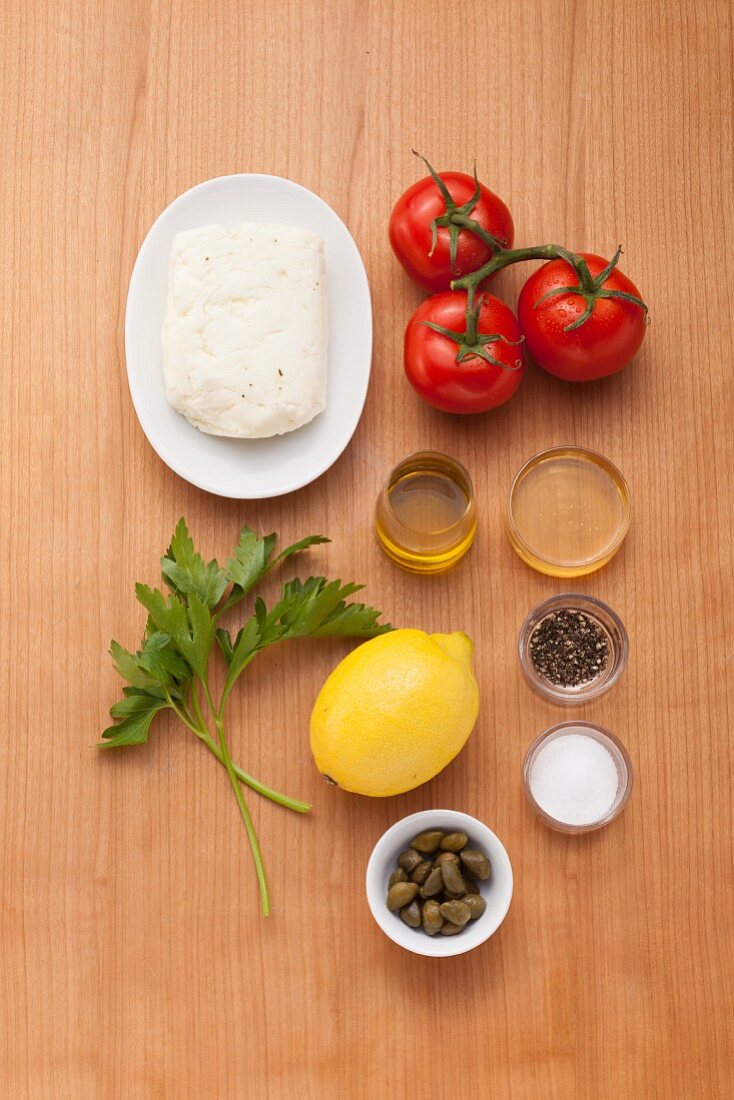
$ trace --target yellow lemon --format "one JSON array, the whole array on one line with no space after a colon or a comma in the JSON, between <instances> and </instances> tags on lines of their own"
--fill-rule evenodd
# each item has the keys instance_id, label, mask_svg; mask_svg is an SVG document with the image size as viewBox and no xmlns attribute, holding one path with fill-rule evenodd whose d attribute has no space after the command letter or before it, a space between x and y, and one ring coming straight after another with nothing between
<instances>
[{"instance_id":1,"label":"yellow lemon","mask_svg":"<svg viewBox=\"0 0 734 1100\"><path fill-rule=\"evenodd\" d=\"M375 797L399 794L424 783L441 771L462 749L474 727L479 709L479 690L472 666L473 642L462 632L429 635L416 629L401 629L372 639L351 652L332 672L320 691L311 716L310 731L311 749L317 766L325 777L347 791Z\"/></svg>"}]
</instances>

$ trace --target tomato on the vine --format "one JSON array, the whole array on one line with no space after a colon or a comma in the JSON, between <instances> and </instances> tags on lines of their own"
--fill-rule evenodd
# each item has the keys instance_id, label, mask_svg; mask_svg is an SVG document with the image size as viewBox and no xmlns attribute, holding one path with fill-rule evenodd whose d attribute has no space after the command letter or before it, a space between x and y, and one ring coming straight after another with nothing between
<instances>
[{"instance_id":1,"label":"tomato on the vine","mask_svg":"<svg viewBox=\"0 0 734 1100\"><path fill-rule=\"evenodd\" d=\"M396 257L413 280L426 290L436 292L449 289L452 280L477 270L492 257L492 249L469 229L439 224L451 212L467 215L508 249L512 247L514 236L513 222L509 209L499 197L471 176L461 172L449 171L427 176L411 186L398 200L393 209L389 226L390 241ZM452 263L452 237L455 256ZM433 230L436 219L440 222Z\"/></svg>"},{"instance_id":2,"label":"tomato on the vine","mask_svg":"<svg viewBox=\"0 0 734 1100\"><path fill-rule=\"evenodd\" d=\"M462 414L484 412L500 406L513 396L521 382L524 370L520 331L517 320L509 307L497 298L487 293L478 296L476 311L467 313L467 293L460 291L446 291L426 299L411 317L405 332L404 351L405 371L412 386L429 404L443 411Z\"/></svg>"},{"instance_id":3,"label":"tomato on the vine","mask_svg":"<svg viewBox=\"0 0 734 1100\"><path fill-rule=\"evenodd\" d=\"M598 289L586 298L577 272L565 259L552 259L528 278L521 291L518 303L518 317L527 348L538 365L552 375L568 381L591 381L613 374L622 369L637 352L645 336L647 309L641 302L638 288L616 267L597 255L580 253ZM611 267L609 274L601 281L600 276Z\"/></svg>"}]
</instances>

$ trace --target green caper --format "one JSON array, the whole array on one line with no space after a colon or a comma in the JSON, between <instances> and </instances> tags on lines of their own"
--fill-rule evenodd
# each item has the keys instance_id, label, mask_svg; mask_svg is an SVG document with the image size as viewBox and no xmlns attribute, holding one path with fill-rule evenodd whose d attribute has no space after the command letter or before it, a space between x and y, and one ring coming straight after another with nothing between
<instances>
[{"instance_id":1,"label":"green caper","mask_svg":"<svg viewBox=\"0 0 734 1100\"><path fill-rule=\"evenodd\" d=\"M466 887L460 870L457 864L452 862L444 862L440 864L443 881L446 890L448 894L458 895L466 893Z\"/></svg>"},{"instance_id":2,"label":"green caper","mask_svg":"<svg viewBox=\"0 0 734 1100\"><path fill-rule=\"evenodd\" d=\"M415 837L411 842L411 846L419 852L429 854L435 852L439 847L443 838L443 833L438 830L430 830L422 833Z\"/></svg>"},{"instance_id":3,"label":"green caper","mask_svg":"<svg viewBox=\"0 0 734 1100\"><path fill-rule=\"evenodd\" d=\"M487 856L483 853L479 851L466 848L460 852L460 858L462 863L470 873L472 877L481 880L485 880L489 878L490 872L490 864Z\"/></svg>"},{"instance_id":4,"label":"green caper","mask_svg":"<svg viewBox=\"0 0 734 1100\"><path fill-rule=\"evenodd\" d=\"M443 852L437 856L434 862L437 866L445 862L452 862L458 864L459 860L459 856L457 854L450 852Z\"/></svg>"},{"instance_id":5,"label":"green caper","mask_svg":"<svg viewBox=\"0 0 734 1100\"><path fill-rule=\"evenodd\" d=\"M443 837L440 846L443 851L455 853L461 851L468 843L468 837L465 833L459 832L454 832Z\"/></svg>"},{"instance_id":6,"label":"green caper","mask_svg":"<svg viewBox=\"0 0 734 1100\"><path fill-rule=\"evenodd\" d=\"M458 934L470 920L478 920L487 908L476 880L486 880L491 874L490 861L483 851L468 848L469 838L460 831L446 834L439 830L427 830L414 838L411 847L401 852L397 859L397 868L390 874L387 897L388 908L399 915L405 924L430 936Z\"/></svg>"},{"instance_id":7,"label":"green caper","mask_svg":"<svg viewBox=\"0 0 734 1100\"><path fill-rule=\"evenodd\" d=\"M442 927L444 923L444 919L440 911L440 907L437 901L428 899L423 906L422 919L423 930L430 936L435 935Z\"/></svg>"},{"instance_id":8,"label":"green caper","mask_svg":"<svg viewBox=\"0 0 734 1100\"><path fill-rule=\"evenodd\" d=\"M410 875L410 881L420 886L423 885L431 871L433 865L430 860L423 860L416 866Z\"/></svg>"},{"instance_id":9,"label":"green caper","mask_svg":"<svg viewBox=\"0 0 734 1100\"><path fill-rule=\"evenodd\" d=\"M461 898L461 902L470 908L470 920L476 920L482 916L486 908L486 901L481 895L468 893Z\"/></svg>"},{"instance_id":10,"label":"green caper","mask_svg":"<svg viewBox=\"0 0 734 1100\"><path fill-rule=\"evenodd\" d=\"M416 851L411 848L402 852L397 859L398 865L402 868L409 874L413 871L418 864L422 861L424 857Z\"/></svg>"},{"instance_id":11,"label":"green caper","mask_svg":"<svg viewBox=\"0 0 734 1100\"><path fill-rule=\"evenodd\" d=\"M444 886L443 879L440 866L434 866L425 880L421 888L420 893L422 897L427 898L432 897L441 892Z\"/></svg>"},{"instance_id":12,"label":"green caper","mask_svg":"<svg viewBox=\"0 0 734 1100\"><path fill-rule=\"evenodd\" d=\"M458 900L453 900L440 904L440 911L445 920L462 927L471 919L471 910L469 906L463 902Z\"/></svg>"},{"instance_id":13,"label":"green caper","mask_svg":"<svg viewBox=\"0 0 734 1100\"><path fill-rule=\"evenodd\" d=\"M387 897L387 906L392 911L397 910L409 905L415 898L418 892L418 887L415 883L407 882L400 882L395 884L389 889Z\"/></svg>"},{"instance_id":14,"label":"green caper","mask_svg":"<svg viewBox=\"0 0 734 1100\"><path fill-rule=\"evenodd\" d=\"M399 914L401 919L410 927L415 928L419 928L421 924L421 911L416 900L414 900L408 905L402 908Z\"/></svg>"}]
</instances>

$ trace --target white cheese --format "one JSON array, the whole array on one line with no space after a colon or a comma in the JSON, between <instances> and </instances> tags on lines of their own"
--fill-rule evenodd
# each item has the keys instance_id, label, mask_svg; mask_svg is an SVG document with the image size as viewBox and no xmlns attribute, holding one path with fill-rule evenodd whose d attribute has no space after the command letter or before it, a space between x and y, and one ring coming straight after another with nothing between
<instances>
[{"instance_id":1,"label":"white cheese","mask_svg":"<svg viewBox=\"0 0 734 1100\"><path fill-rule=\"evenodd\" d=\"M327 357L326 282L323 243L318 236L300 227L244 223L231 227L211 225L177 233L172 243L167 301L162 333L163 363L167 396L172 406L203 432L220 436L258 438L286 433L306 424L325 408Z\"/></svg>"}]
</instances>

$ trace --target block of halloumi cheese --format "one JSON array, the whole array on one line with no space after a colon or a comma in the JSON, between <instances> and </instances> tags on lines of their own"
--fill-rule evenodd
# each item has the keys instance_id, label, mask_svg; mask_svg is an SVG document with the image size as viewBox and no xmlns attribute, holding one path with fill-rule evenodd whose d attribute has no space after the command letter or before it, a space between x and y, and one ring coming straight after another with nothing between
<instances>
[{"instance_id":1,"label":"block of halloumi cheese","mask_svg":"<svg viewBox=\"0 0 734 1100\"><path fill-rule=\"evenodd\" d=\"M255 438L279 435L304 426L326 407L327 347L326 281L323 242L317 235L300 227L243 222L233 227L210 225L176 233L171 250L168 291L162 336L166 392L171 405L201 431L220 436Z\"/></svg>"}]
</instances>

